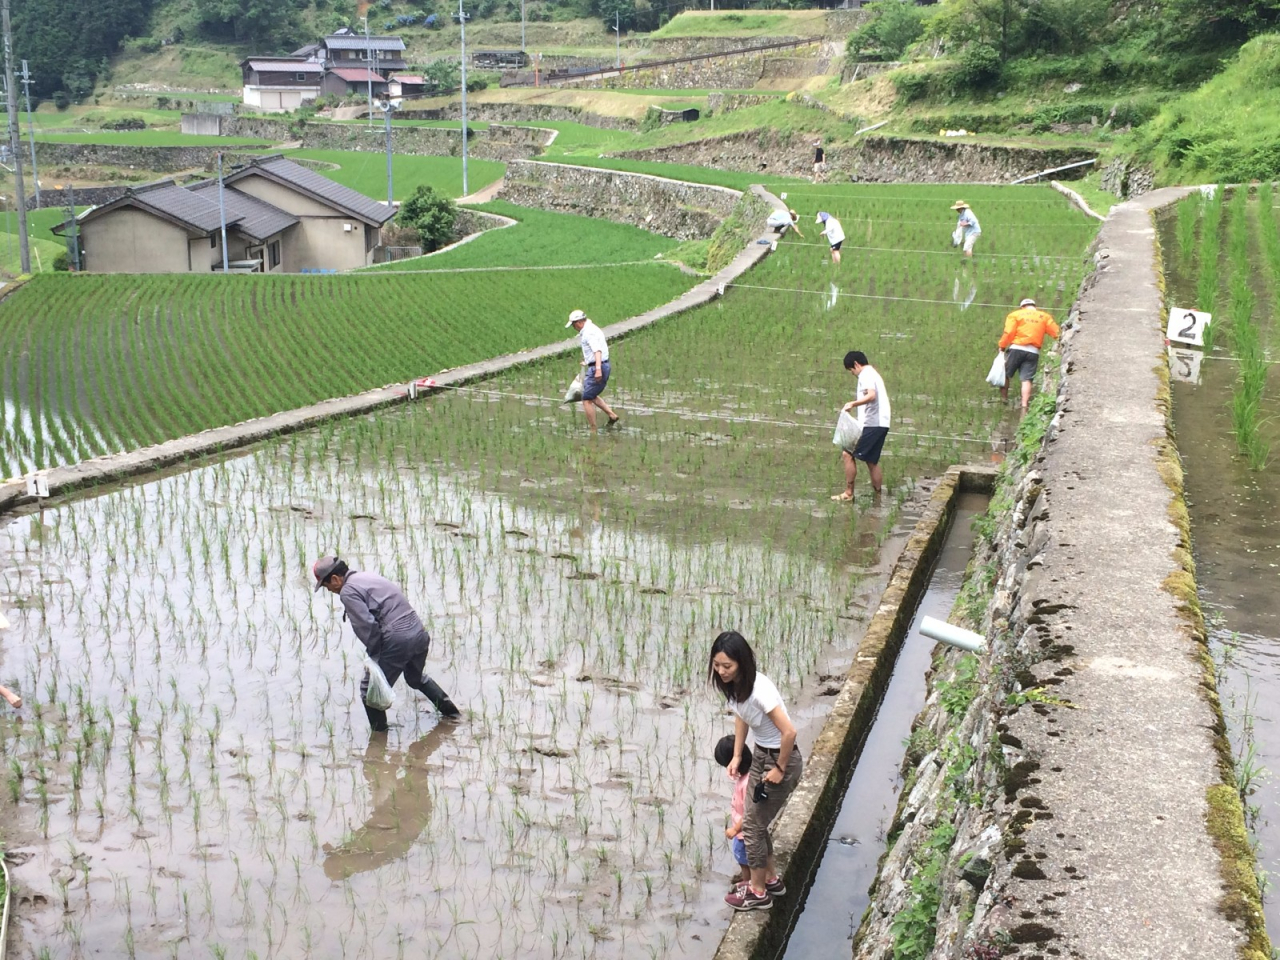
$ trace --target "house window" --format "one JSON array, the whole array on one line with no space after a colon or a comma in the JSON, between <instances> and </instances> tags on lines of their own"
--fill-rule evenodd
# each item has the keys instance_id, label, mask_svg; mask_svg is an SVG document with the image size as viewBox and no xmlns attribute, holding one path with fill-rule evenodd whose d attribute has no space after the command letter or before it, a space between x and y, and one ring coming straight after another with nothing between
<instances>
[{"instance_id":1,"label":"house window","mask_svg":"<svg viewBox=\"0 0 1280 960\"><path fill-rule=\"evenodd\" d=\"M281 254L280 241L277 240L270 243L268 247L269 268L273 269L279 266L281 261Z\"/></svg>"},{"instance_id":2,"label":"house window","mask_svg":"<svg viewBox=\"0 0 1280 960\"><path fill-rule=\"evenodd\" d=\"M210 235L210 244L211 248L216 249L218 244L217 234Z\"/></svg>"},{"instance_id":3,"label":"house window","mask_svg":"<svg viewBox=\"0 0 1280 960\"><path fill-rule=\"evenodd\" d=\"M306 74L300 72L295 74L295 80L298 82L306 82Z\"/></svg>"}]
</instances>

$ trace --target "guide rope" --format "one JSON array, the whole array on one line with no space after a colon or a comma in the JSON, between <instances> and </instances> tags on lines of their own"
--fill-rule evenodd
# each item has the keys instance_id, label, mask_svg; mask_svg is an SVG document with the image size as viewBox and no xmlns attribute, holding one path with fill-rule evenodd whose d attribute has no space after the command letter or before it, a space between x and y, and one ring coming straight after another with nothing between
<instances>
[{"instance_id":1,"label":"guide rope","mask_svg":"<svg viewBox=\"0 0 1280 960\"><path fill-rule=\"evenodd\" d=\"M809 294L821 296L826 298L837 297L920 303L949 306L959 306L962 301L851 293L808 290L793 288L781 288L769 286L732 283L725 283L725 288L736 288L762 290L773 292ZM967 305L971 307L988 307L1002 309L1013 309L1013 305L982 302L975 301Z\"/></svg>"},{"instance_id":2,"label":"guide rope","mask_svg":"<svg viewBox=\"0 0 1280 960\"><path fill-rule=\"evenodd\" d=\"M398 270L375 270L361 271L360 276L396 276L410 274L448 274L490 272L507 272L553 270L569 270L659 264L679 269L679 265L673 261L651 259L636 261L624 261L620 262L524 266L493 266Z\"/></svg>"},{"instance_id":3,"label":"guide rope","mask_svg":"<svg viewBox=\"0 0 1280 960\"><path fill-rule=\"evenodd\" d=\"M855 250L882 252L924 254L956 257L955 250L931 250L900 248L889 248L865 246L851 246L844 243L840 251ZM985 253L974 256L973 261L992 257L1025 259L1029 258L1045 260L1066 260L1070 261L1083 260L1083 256L1035 254L1012 254ZM779 245L814 246L825 247L829 246L826 242L779 240Z\"/></svg>"},{"instance_id":4,"label":"guide rope","mask_svg":"<svg viewBox=\"0 0 1280 960\"><path fill-rule=\"evenodd\" d=\"M685 419L798 428L816 431L832 430L832 425L759 417L745 417L639 405L627 402L625 410L631 412L655 415L663 414ZM548 407L564 406L567 402L550 399L544 396L494 390L464 385L438 385L432 389L476 394L504 399L520 400ZM1007 441L1002 437L978 438L974 437L935 435L895 430L890 433L889 438L902 437L989 445Z\"/></svg>"}]
</instances>

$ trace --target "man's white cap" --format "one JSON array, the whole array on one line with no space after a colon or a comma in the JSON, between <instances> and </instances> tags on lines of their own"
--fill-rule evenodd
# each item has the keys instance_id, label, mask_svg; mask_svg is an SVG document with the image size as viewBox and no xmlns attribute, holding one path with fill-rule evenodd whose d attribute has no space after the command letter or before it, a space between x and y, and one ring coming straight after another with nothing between
<instances>
[{"instance_id":1,"label":"man's white cap","mask_svg":"<svg viewBox=\"0 0 1280 960\"><path fill-rule=\"evenodd\" d=\"M1021 300L1019 307L1035 306L1036 302L1030 298L1025 298Z\"/></svg>"},{"instance_id":2,"label":"man's white cap","mask_svg":"<svg viewBox=\"0 0 1280 960\"><path fill-rule=\"evenodd\" d=\"M585 312L579 309L572 311L566 324L565 323L566 328L571 327L574 323L588 319Z\"/></svg>"}]
</instances>

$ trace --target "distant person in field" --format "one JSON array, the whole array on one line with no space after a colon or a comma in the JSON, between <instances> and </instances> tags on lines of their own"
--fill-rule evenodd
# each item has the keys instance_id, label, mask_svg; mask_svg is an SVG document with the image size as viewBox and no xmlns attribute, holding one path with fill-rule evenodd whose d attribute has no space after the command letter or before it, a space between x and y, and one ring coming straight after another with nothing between
<instances>
[{"instance_id":1,"label":"distant person in field","mask_svg":"<svg viewBox=\"0 0 1280 960\"><path fill-rule=\"evenodd\" d=\"M998 343L998 348L1006 353L1006 385L1000 389L1002 400L1008 400L1008 386L1016 373L1021 382L1021 409L1024 414L1028 411L1033 382L1037 371L1040 352L1046 334L1056 339L1060 336L1060 328L1048 313L1038 309L1034 300L1030 298L1023 298L1018 309L1007 315L1003 334Z\"/></svg>"},{"instance_id":2,"label":"distant person in field","mask_svg":"<svg viewBox=\"0 0 1280 960\"><path fill-rule=\"evenodd\" d=\"M582 406L592 432L597 432L597 408L605 413L608 418L608 427L618 423L619 417L608 405L601 395L607 384L611 371L608 345L602 330L580 310L575 310L570 313L566 327L573 327L579 334L583 358L583 383Z\"/></svg>"},{"instance_id":3,"label":"distant person in field","mask_svg":"<svg viewBox=\"0 0 1280 960\"><path fill-rule=\"evenodd\" d=\"M424 694L445 719L458 719L461 713L440 686L424 673L431 639L421 620L398 586L376 574L351 570L338 556L325 556L314 562L315 592L323 588L339 596L345 609L345 616L370 657L384 673L389 684L393 686L402 673L408 686ZM385 732L388 728L386 712L364 703L373 732ZM369 674L367 669L359 687L363 704L368 690Z\"/></svg>"},{"instance_id":4,"label":"distant person in field","mask_svg":"<svg viewBox=\"0 0 1280 960\"><path fill-rule=\"evenodd\" d=\"M813 144L815 151L813 166L813 181L815 184L820 182L826 170L825 153L821 140L816 140Z\"/></svg>"},{"instance_id":5,"label":"distant person in field","mask_svg":"<svg viewBox=\"0 0 1280 960\"><path fill-rule=\"evenodd\" d=\"M798 214L795 209L784 210L774 210L767 218L766 225L779 234L784 234L788 228L794 230L797 236L803 239L803 235L798 226Z\"/></svg>"},{"instance_id":6,"label":"distant person in field","mask_svg":"<svg viewBox=\"0 0 1280 960\"><path fill-rule=\"evenodd\" d=\"M857 397L842 408L846 413L858 409L858 420L862 428L861 436L854 451L841 450L841 456L845 473L845 489L831 499L848 503L853 500L858 460L866 462L874 493L879 494L882 490L883 476L879 461L890 428L891 416L890 400L880 374L869 363L867 356L861 351L850 351L844 358L844 368L857 378Z\"/></svg>"},{"instance_id":7,"label":"distant person in field","mask_svg":"<svg viewBox=\"0 0 1280 960\"><path fill-rule=\"evenodd\" d=\"M959 216L952 238L952 245L963 247L963 255L967 258L972 258L974 245L981 234L981 228L978 220L965 201L959 200L953 205L952 210L957 211Z\"/></svg>"},{"instance_id":8,"label":"distant person in field","mask_svg":"<svg viewBox=\"0 0 1280 960\"><path fill-rule=\"evenodd\" d=\"M823 225L823 230L819 233L826 238L830 246L832 263L838 265L841 259L840 249L845 239L845 235L839 220L827 212L818 212L815 223Z\"/></svg>"}]
</instances>

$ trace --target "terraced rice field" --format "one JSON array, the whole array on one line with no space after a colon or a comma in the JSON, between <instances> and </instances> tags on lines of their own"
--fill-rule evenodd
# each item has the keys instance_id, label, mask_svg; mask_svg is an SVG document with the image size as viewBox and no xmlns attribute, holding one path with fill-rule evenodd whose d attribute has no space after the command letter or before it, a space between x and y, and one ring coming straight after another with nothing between
<instances>
[{"instance_id":1,"label":"terraced rice field","mask_svg":"<svg viewBox=\"0 0 1280 960\"><path fill-rule=\"evenodd\" d=\"M831 188L792 198L810 221L815 203L844 216L850 238L842 266L824 262L823 248L788 242L721 300L612 345L619 428L590 437L578 411L555 403L576 362L542 363L408 406L278 440L231 459L49 508L0 528L0 607L11 621L0 680L27 698L25 721L0 724L19 884L48 902L24 912L24 942L59 959L95 949L113 955L176 957L711 958L730 917L722 900L733 859L723 835L730 789L710 750L732 724L703 683L708 645L720 629L742 629L782 692L808 749L880 592L900 520L909 520L929 479L954 462L989 460L1013 425L983 380L1005 312L1027 294L1061 317L1080 280L1092 227L1047 189L969 191L986 231L986 254L965 266L949 248L949 193L885 188ZM467 713L462 725L441 728L424 700L400 687L390 736L370 739L358 696L359 650L330 595L312 593L307 562L329 550L402 583L435 637L428 668ZM886 494L833 504L841 477L830 430L853 385L839 357L862 348L884 376L896 416L885 456ZM612 281L602 280L576 302L601 319Z\"/></svg>"}]
</instances>

